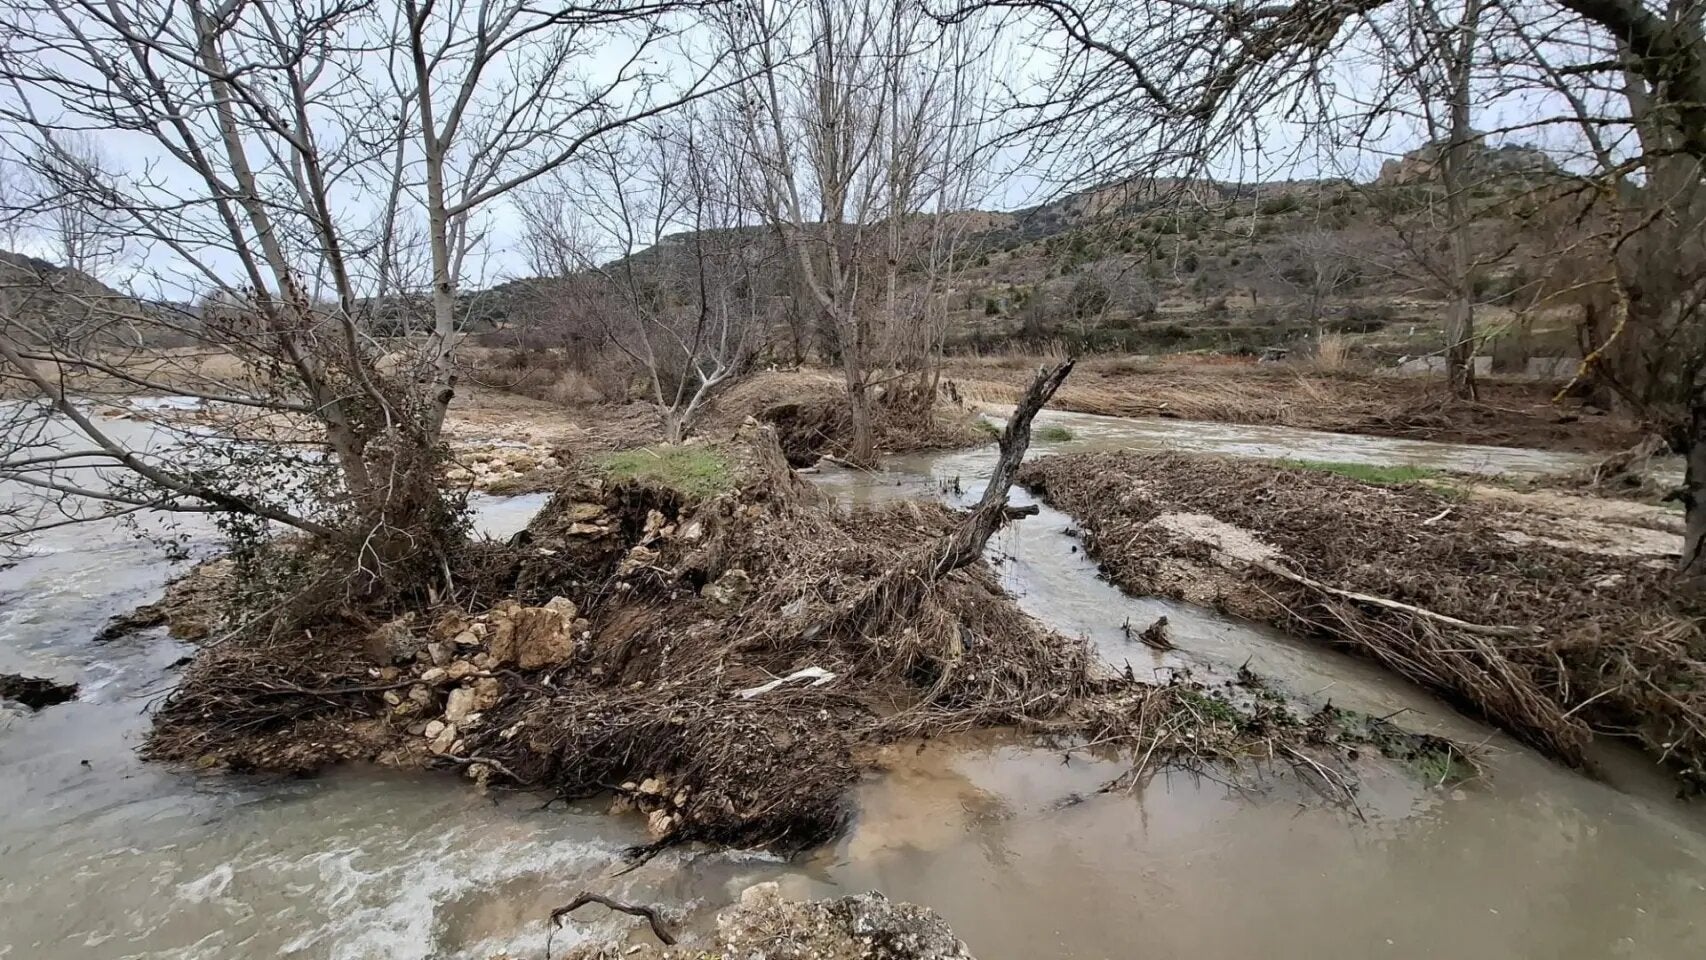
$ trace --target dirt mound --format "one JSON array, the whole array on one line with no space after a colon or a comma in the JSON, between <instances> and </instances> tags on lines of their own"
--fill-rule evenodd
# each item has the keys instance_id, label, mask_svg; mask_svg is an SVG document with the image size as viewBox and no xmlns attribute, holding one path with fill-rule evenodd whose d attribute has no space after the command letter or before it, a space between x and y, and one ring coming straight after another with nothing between
<instances>
[{"instance_id":1,"label":"dirt mound","mask_svg":"<svg viewBox=\"0 0 1706 960\"><path fill-rule=\"evenodd\" d=\"M1421 485L1379 486L1324 472L1258 461L1181 455L1092 454L1047 458L1027 466L1019 480L1074 516L1109 574L1125 589L1216 603L1232 612L1345 644L1479 712L1524 740L1571 764L1582 763L1584 747L1593 734L1636 738L1693 789L1706 787L1706 641L1699 600L1673 591L1667 559L1563 540L1554 528L1537 537L1532 516ZM1244 549L1192 530L1236 528ZM1188 522L1194 514L1213 520L1212 527Z\"/></svg>"},{"instance_id":2,"label":"dirt mound","mask_svg":"<svg viewBox=\"0 0 1706 960\"><path fill-rule=\"evenodd\" d=\"M839 378L820 372L761 373L737 385L717 399L705 422L707 434L729 436L748 416L773 426L788 463L798 467L809 466L825 455L845 456L850 448L853 430L844 387ZM879 388L873 395L873 426L878 449L889 452L956 448L975 445L988 439L988 434L977 427L976 420L959 402L941 397L922 397L913 391Z\"/></svg>"}]
</instances>

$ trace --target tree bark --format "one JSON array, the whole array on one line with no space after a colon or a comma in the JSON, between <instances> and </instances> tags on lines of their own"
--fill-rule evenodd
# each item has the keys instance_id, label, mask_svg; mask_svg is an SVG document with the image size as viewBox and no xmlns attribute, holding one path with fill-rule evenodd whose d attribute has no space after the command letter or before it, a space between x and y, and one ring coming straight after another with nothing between
<instances>
[{"instance_id":1,"label":"tree bark","mask_svg":"<svg viewBox=\"0 0 1706 960\"><path fill-rule=\"evenodd\" d=\"M1450 391L1458 399L1474 399L1478 396L1473 367L1475 344L1471 236L1471 213L1468 202L1470 148L1474 142L1470 106L1472 72L1482 0L1468 0L1455 44L1443 41L1440 45L1449 63L1449 139L1441 163L1442 185L1445 191L1449 237L1451 296L1446 315L1446 359Z\"/></svg>"},{"instance_id":2,"label":"tree bark","mask_svg":"<svg viewBox=\"0 0 1706 960\"><path fill-rule=\"evenodd\" d=\"M876 453L873 414L869 386L859 374L855 373L855 364L848 364L847 377L847 392L852 435L848 456L850 462L861 467L869 467L875 463Z\"/></svg>"},{"instance_id":3,"label":"tree bark","mask_svg":"<svg viewBox=\"0 0 1706 960\"><path fill-rule=\"evenodd\" d=\"M1683 551L1678 564L1678 576L1694 586L1706 585L1706 371L1696 372L1691 398L1685 450L1685 478L1680 496L1685 512L1685 535Z\"/></svg>"}]
</instances>

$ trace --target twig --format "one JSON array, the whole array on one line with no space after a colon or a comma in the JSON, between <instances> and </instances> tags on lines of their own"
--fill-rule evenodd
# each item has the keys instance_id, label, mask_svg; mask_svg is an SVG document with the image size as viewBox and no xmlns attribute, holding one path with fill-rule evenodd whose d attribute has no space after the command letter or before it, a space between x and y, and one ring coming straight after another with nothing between
<instances>
[{"instance_id":1,"label":"twig","mask_svg":"<svg viewBox=\"0 0 1706 960\"><path fill-rule=\"evenodd\" d=\"M551 912L550 917L553 928L559 927L564 919L583 906L594 903L603 905L612 910L635 916L644 917L648 922L652 931L659 941L666 946L674 946L677 941L661 920L655 908L650 906L629 904L598 894L583 891L570 903Z\"/></svg>"},{"instance_id":2,"label":"twig","mask_svg":"<svg viewBox=\"0 0 1706 960\"><path fill-rule=\"evenodd\" d=\"M1378 596L1340 589L1291 571L1270 561L1252 558L1249 563L1269 573L1321 592L1362 603L1408 613L1431 620L1462 631L1481 635L1502 637L1533 636L1541 633L1541 628L1533 625L1527 626L1485 625L1472 623L1444 614Z\"/></svg>"}]
</instances>

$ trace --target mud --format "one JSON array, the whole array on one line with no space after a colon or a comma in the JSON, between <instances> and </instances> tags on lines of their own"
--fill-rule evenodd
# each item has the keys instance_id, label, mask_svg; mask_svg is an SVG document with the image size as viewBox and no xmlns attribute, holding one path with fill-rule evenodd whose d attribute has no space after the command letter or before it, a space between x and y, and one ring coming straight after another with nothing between
<instances>
[{"instance_id":1,"label":"mud","mask_svg":"<svg viewBox=\"0 0 1706 960\"><path fill-rule=\"evenodd\" d=\"M1593 736L1636 739L1690 791L1706 787L1706 638L1697 599L1672 589L1667 553L1640 550L1638 535L1612 547L1534 514L1424 486L1374 486L1336 475L1257 461L1177 455L1110 454L1046 458L1028 466L1020 480L1074 517L1107 574L1128 591L1198 599L1229 611L1348 646L1466 706L1561 760L1580 765Z\"/></svg>"}]
</instances>

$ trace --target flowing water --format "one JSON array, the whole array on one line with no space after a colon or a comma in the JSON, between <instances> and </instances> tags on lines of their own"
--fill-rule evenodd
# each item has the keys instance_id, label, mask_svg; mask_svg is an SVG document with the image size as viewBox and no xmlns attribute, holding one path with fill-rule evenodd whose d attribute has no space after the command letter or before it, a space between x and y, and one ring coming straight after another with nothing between
<instances>
[{"instance_id":1,"label":"flowing water","mask_svg":"<svg viewBox=\"0 0 1706 960\"><path fill-rule=\"evenodd\" d=\"M0 958L429 957L543 956L546 913L584 888L689 908L698 923L750 882L779 878L790 892L820 896L871 888L936 907L983 960L1058 957L1697 957L1706 938L1706 815L1670 800L1668 784L1635 755L1608 750L1601 781L1563 770L1367 665L1188 605L1127 597L1097 577L1059 513L1046 509L999 534L990 557L1024 608L1057 629L1086 635L1110 661L1147 673L1184 669L1215 677L1246 663L1304 702L1331 701L1397 718L1408 725L1487 743L1494 753L1490 780L1437 789L1374 760L1364 761L1357 810L1329 803L1289 770L1210 777L1163 774L1129 792L1096 793L1125 767L1115 758L1043 751L999 736L897 749L858 791L860 818L840 843L788 865L757 854L671 852L618 879L620 849L644 838L639 821L527 795L481 796L453 777L346 769L309 781L203 776L143 765L133 757L150 701L168 690L187 647L151 632L101 645L91 640L107 617L154 597L175 567L162 552L112 526L56 529L0 577L0 669L81 681L80 700L34 714L0 711ZM1055 449L1172 446L1323 459L1410 463L1511 472L1557 469L1573 461L1559 455L1248 428L1046 414L1077 435ZM896 458L883 473L830 472L819 480L846 499L976 492L993 456L987 450ZM518 528L543 499L481 500L482 527L500 537ZM1126 638L1122 623L1140 625L1166 613L1180 650L1161 654ZM190 527L190 553L207 542L207 531Z\"/></svg>"}]
</instances>

